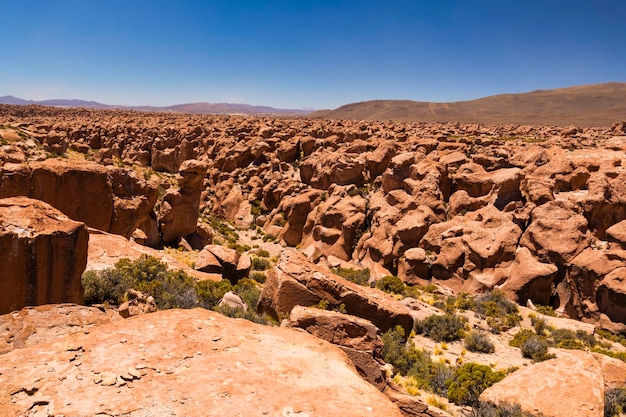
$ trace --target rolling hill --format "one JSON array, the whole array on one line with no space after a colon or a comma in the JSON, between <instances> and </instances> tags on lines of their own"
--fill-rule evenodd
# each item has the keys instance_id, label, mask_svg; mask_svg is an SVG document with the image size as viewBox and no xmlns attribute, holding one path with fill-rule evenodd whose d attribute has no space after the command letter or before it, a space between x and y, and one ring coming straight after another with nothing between
<instances>
[{"instance_id":1,"label":"rolling hill","mask_svg":"<svg viewBox=\"0 0 626 417\"><path fill-rule=\"evenodd\" d=\"M474 100L447 103L419 102L407 100L377 100L348 104L333 110L324 110L311 113L309 117L316 117L334 119L440 122L444 121L474 123L500 124L558 125L597 126L610 126L613 122L626 120L626 83L611 82L600 84L587 85L549 90L540 90L519 94L506 94L491 96Z\"/></svg>"}]
</instances>

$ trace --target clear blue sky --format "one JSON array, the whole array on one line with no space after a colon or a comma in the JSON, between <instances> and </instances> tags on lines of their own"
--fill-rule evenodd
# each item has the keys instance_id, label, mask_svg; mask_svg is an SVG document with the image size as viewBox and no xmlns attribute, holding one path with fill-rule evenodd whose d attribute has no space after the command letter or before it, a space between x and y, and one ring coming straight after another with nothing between
<instances>
[{"instance_id":1,"label":"clear blue sky","mask_svg":"<svg viewBox=\"0 0 626 417\"><path fill-rule=\"evenodd\" d=\"M460 101L489 95L612 81L626 81L626 0L333 0L225 1L103 0L3 0L0 4L0 94L30 99L77 98L110 104L165 105L199 101L244 103L287 108L334 108L347 103L375 99L408 99L422 101Z\"/></svg>"}]
</instances>

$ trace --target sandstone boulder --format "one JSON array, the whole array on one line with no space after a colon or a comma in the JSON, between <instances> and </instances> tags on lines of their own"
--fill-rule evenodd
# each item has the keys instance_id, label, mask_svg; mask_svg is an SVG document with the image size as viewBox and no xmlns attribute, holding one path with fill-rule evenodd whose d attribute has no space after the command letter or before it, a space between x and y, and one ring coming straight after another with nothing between
<instances>
[{"instance_id":1,"label":"sandstone boulder","mask_svg":"<svg viewBox=\"0 0 626 417\"><path fill-rule=\"evenodd\" d=\"M565 352L560 352L558 358L538 363L516 371L483 392L479 400L494 403L502 403L519 404L524 411L535 414L540 413L547 416L564 417L602 417L604 410L604 393L603 368L590 353L572 350Z\"/></svg>"},{"instance_id":2,"label":"sandstone boulder","mask_svg":"<svg viewBox=\"0 0 626 417\"><path fill-rule=\"evenodd\" d=\"M361 416L368 415L400 417L402 413L381 392L360 378L344 353L334 346L309 334L291 329L263 326L239 319L231 319L204 309L168 310L111 323L90 329L88 334L80 333L51 340L4 354L0 363L0 406L7 417L26 415L68 415L76 416L117 415L189 416L226 415L312 416L323 415Z\"/></svg>"},{"instance_id":3,"label":"sandstone boulder","mask_svg":"<svg viewBox=\"0 0 626 417\"><path fill-rule=\"evenodd\" d=\"M522 305L526 304L527 300L544 305L550 305L550 299L554 287L553 283L558 273L558 268L554 265L547 263L542 263L532 256L529 250L524 247L518 247L516 251L515 259L510 269L508 278L501 288L507 295L511 299Z\"/></svg>"},{"instance_id":4,"label":"sandstone boulder","mask_svg":"<svg viewBox=\"0 0 626 417\"><path fill-rule=\"evenodd\" d=\"M297 306L292 309L289 317L288 326L300 328L341 348L348 356L355 366L362 377L382 391L386 385L386 374L383 368L382 351L383 345L379 329L367 320L337 312L322 310L315 308Z\"/></svg>"},{"instance_id":5,"label":"sandstone boulder","mask_svg":"<svg viewBox=\"0 0 626 417\"><path fill-rule=\"evenodd\" d=\"M0 252L4 254L4 269L0 283L0 313L6 313L30 305L67 302L80 304L83 300L83 291L81 283L81 277L87 262L87 245L89 237L86 226L82 223L74 221L44 202L23 197L14 197L0 200Z\"/></svg>"},{"instance_id":6,"label":"sandstone boulder","mask_svg":"<svg viewBox=\"0 0 626 417\"><path fill-rule=\"evenodd\" d=\"M286 250L281 253L278 264L270 272L257 306L258 311L267 313L276 318L280 316L289 314L296 305L307 306L317 305L321 300L325 300L333 307L338 307L343 304L347 313L370 321L383 332L400 324L407 335L411 332L413 325L413 320L408 310L389 295L379 290L354 284L311 263L299 252L292 250Z\"/></svg>"}]
</instances>

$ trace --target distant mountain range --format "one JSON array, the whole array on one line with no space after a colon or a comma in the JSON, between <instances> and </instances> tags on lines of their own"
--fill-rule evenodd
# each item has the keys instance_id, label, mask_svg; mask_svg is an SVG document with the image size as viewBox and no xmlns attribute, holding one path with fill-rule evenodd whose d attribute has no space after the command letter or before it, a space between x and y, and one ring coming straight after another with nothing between
<instances>
[{"instance_id":1,"label":"distant mountain range","mask_svg":"<svg viewBox=\"0 0 626 417\"><path fill-rule=\"evenodd\" d=\"M474 100L446 103L420 102L405 100L377 100L348 104L333 110L323 110L310 113L308 117L315 117L335 119L408 121L419 122L440 122L444 121L472 123L501 124L558 125L595 126L609 126L616 121L626 121L626 83L613 82L607 83L563 88L551 90L539 90L527 93L497 95Z\"/></svg>"},{"instance_id":2,"label":"distant mountain range","mask_svg":"<svg viewBox=\"0 0 626 417\"><path fill-rule=\"evenodd\" d=\"M93 101L87 101L75 99L54 99L38 101L26 100L12 96L4 96L0 98L0 104L23 105L40 105L60 107L70 107L100 109L130 109L140 111L169 112L178 113L205 114L234 114L253 115L276 116L302 116L310 113L314 110L296 109L279 109L267 106L256 106L245 104L221 103L189 103L163 107L151 106L138 106L108 105Z\"/></svg>"}]
</instances>

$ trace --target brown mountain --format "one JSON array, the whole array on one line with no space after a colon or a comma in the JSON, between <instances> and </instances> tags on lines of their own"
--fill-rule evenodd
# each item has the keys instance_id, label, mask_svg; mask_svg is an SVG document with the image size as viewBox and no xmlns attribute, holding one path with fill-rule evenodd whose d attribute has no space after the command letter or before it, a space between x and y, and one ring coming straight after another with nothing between
<instances>
[{"instance_id":1,"label":"brown mountain","mask_svg":"<svg viewBox=\"0 0 626 417\"><path fill-rule=\"evenodd\" d=\"M552 125L609 126L614 122L626 120L626 83L611 82L607 83L563 88L551 90L539 90L527 93L497 95L474 100L446 103L420 102L405 100L377 100L348 104L333 110L316 111L308 116L335 119L439 122L443 121L473 123L502 124Z\"/></svg>"}]
</instances>

